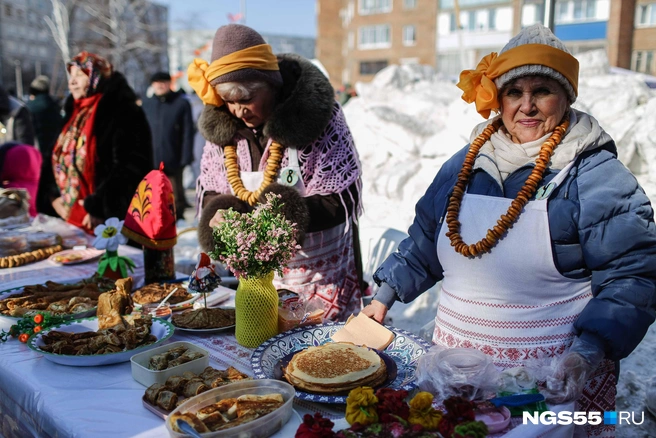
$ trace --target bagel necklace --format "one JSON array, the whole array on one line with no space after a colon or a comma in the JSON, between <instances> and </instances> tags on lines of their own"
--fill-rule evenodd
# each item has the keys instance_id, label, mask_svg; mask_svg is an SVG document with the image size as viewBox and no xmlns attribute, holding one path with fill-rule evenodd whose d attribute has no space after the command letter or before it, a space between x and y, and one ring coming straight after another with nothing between
<instances>
[{"instance_id":1,"label":"bagel necklace","mask_svg":"<svg viewBox=\"0 0 656 438\"><path fill-rule=\"evenodd\" d=\"M237 197L252 206L256 205L259 197L266 187L272 183L278 174L283 154L283 148L279 143L272 141L269 147L269 154L264 172L263 180L258 189L252 192L246 189L240 177L238 162L238 158L235 146L229 145L224 147L226 173L228 181Z\"/></svg>"},{"instance_id":2,"label":"bagel necklace","mask_svg":"<svg viewBox=\"0 0 656 438\"><path fill-rule=\"evenodd\" d=\"M569 125L568 111L562 121L554 130L552 134L542 145L534 167L524 185L510 205L506 213L501 215L496 224L487 233L484 238L473 244L468 244L464 242L460 234L461 224L458 219L461 203L470 177L473 172L473 165L480 149L501 126L502 122L500 118L488 125L484 130L471 144L460 171L456 183L449 201L445 220L448 227L447 234L455 251L466 257L475 257L491 250L508 230L517 220L522 210L536 191L555 149L561 141Z\"/></svg>"}]
</instances>

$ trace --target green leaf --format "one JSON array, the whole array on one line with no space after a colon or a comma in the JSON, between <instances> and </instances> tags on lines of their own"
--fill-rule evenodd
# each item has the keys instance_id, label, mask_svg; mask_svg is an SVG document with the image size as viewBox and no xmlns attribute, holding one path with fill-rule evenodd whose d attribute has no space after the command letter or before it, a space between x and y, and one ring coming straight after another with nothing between
<instances>
[{"instance_id":1,"label":"green leaf","mask_svg":"<svg viewBox=\"0 0 656 438\"><path fill-rule=\"evenodd\" d=\"M109 261L105 258L106 259L101 259L101 260L98 265L97 273L101 276L103 276L107 268Z\"/></svg>"},{"instance_id":2,"label":"green leaf","mask_svg":"<svg viewBox=\"0 0 656 438\"><path fill-rule=\"evenodd\" d=\"M126 264L125 260L122 260L122 258L118 260L118 263L120 271L122 278L126 278L128 276L127 271Z\"/></svg>"},{"instance_id":3,"label":"green leaf","mask_svg":"<svg viewBox=\"0 0 656 438\"><path fill-rule=\"evenodd\" d=\"M109 265L112 271L117 271L118 265L118 257L112 257L109 261Z\"/></svg>"}]
</instances>

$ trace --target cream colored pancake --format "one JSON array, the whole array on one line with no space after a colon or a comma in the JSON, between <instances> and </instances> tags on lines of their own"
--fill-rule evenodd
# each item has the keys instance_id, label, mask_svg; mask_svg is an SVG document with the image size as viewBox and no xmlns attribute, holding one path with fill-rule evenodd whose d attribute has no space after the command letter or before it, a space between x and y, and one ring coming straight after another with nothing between
<instances>
[{"instance_id":1,"label":"cream colored pancake","mask_svg":"<svg viewBox=\"0 0 656 438\"><path fill-rule=\"evenodd\" d=\"M311 347L296 354L289 363L284 372L285 378L296 387L314 392L331 393L344 391L359 386L375 386L384 382L387 376L387 369L382 359L375 351L349 343L331 343L316 347Z\"/></svg>"}]
</instances>

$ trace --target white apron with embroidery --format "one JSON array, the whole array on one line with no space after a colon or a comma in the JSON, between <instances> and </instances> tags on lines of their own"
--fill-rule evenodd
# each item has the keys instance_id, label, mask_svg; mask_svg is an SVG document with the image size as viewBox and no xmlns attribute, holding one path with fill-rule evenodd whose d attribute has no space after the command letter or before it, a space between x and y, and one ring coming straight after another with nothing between
<instances>
[{"instance_id":1,"label":"white apron with embroidery","mask_svg":"<svg viewBox=\"0 0 656 438\"><path fill-rule=\"evenodd\" d=\"M353 242L352 228L345 223L324 231L306 234L305 241L302 248L283 271L283 277L276 275L273 282L277 289L284 288L300 294L307 300L317 301L324 309L324 320L337 321L344 321L353 313L359 311L362 307L361 291L358 283ZM281 170L277 182L283 185L292 186L304 197L305 187L301 174L297 149L288 147L288 166ZM256 172L240 171L240 176L245 188L250 191L256 190L263 181L264 173L260 171ZM233 196L235 191L230 187Z\"/></svg>"},{"instance_id":2,"label":"white apron with embroidery","mask_svg":"<svg viewBox=\"0 0 656 438\"><path fill-rule=\"evenodd\" d=\"M448 229L445 223L441 227L437 244L437 253L445 273L435 323L433 342L452 348L476 348L491 356L496 366L503 369L519 366L527 359L545 355L550 357L563 354L575 337L573 324L592 296L590 279L575 280L564 277L554 265L547 209L549 190L544 199L529 202L515 224L490 252L472 259L466 258L454 250L445 234ZM507 198L470 194L464 194L459 215L463 240L468 243L478 242L496 222L501 214L505 214L512 201ZM606 361L603 367L604 394L589 394L592 408L596 406L596 396L608 397L607 381L612 380L612 401L614 407L614 376L609 376ZM573 428L560 427L543 436L556 437L572 436ZM571 167L571 162L551 182L553 189L562 183Z\"/></svg>"}]
</instances>

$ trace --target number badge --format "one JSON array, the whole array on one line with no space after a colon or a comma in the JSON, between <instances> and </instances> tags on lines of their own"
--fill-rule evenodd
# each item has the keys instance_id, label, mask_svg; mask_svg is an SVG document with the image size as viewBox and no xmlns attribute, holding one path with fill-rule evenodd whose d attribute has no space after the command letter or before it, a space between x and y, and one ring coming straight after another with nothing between
<instances>
[{"instance_id":1,"label":"number badge","mask_svg":"<svg viewBox=\"0 0 656 438\"><path fill-rule=\"evenodd\" d=\"M287 167L280 170L280 183L284 185L291 186L295 186L299 179L298 172L293 168Z\"/></svg>"}]
</instances>

